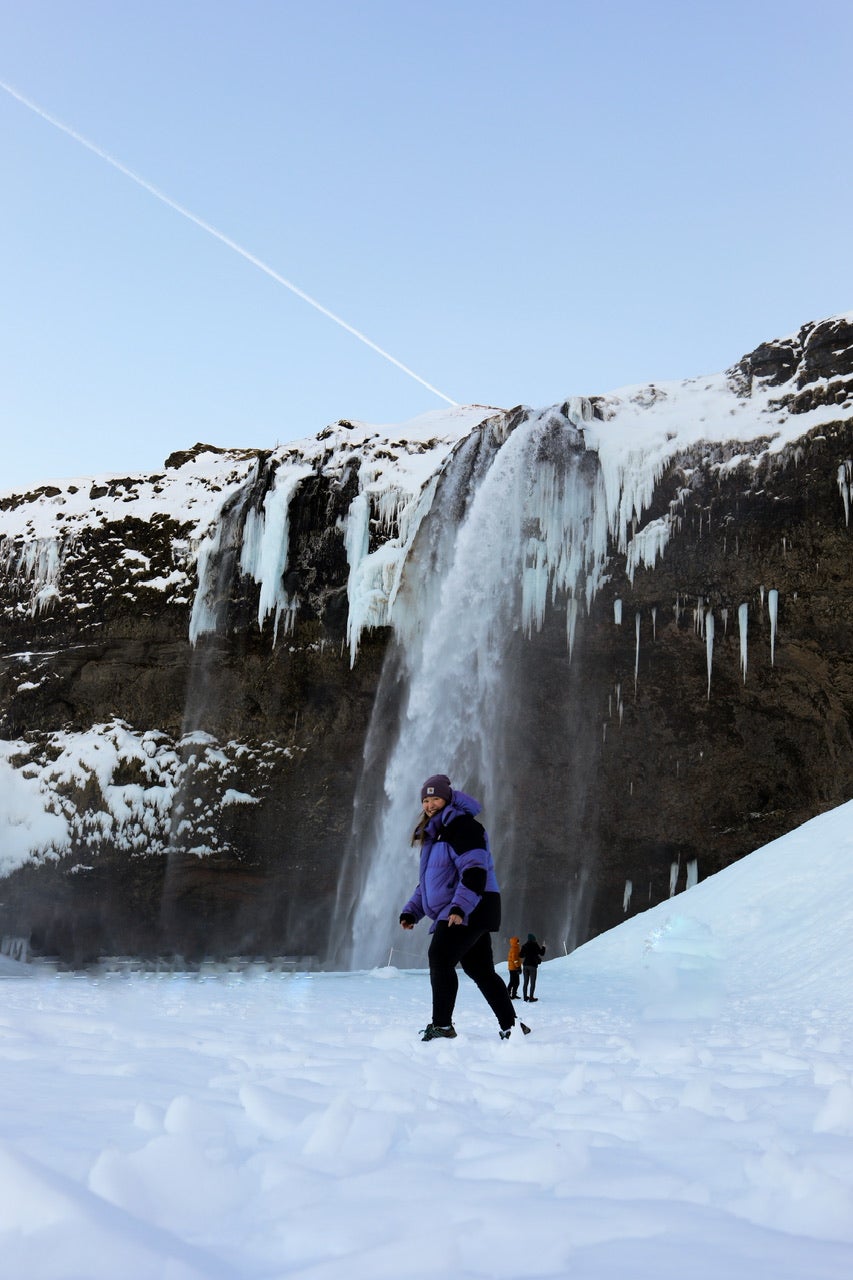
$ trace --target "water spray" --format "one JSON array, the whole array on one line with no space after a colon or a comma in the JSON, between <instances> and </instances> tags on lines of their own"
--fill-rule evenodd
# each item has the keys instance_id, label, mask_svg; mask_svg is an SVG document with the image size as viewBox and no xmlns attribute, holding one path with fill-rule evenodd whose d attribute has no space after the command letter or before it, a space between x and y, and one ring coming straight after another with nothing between
<instances>
[{"instance_id":1,"label":"water spray","mask_svg":"<svg viewBox=\"0 0 853 1280\"><path fill-rule=\"evenodd\" d=\"M164 204L225 245L374 351L400 370L451 406L458 407L458 402L446 395L344 320L222 232L183 206L93 142L22 94L7 83L0 80L1 89L44 120L96 155Z\"/></svg>"}]
</instances>

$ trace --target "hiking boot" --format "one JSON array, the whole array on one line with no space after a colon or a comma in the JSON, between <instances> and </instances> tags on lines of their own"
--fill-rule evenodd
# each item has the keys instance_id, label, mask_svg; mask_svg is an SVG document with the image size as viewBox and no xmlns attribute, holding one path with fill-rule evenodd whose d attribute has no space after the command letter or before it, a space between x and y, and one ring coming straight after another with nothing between
<instances>
[{"instance_id":1,"label":"hiking boot","mask_svg":"<svg viewBox=\"0 0 853 1280\"><path fill-rule=\"evenodd\" d=\"M438 1038L455 1038L457 1034L453 1026L443 1027L430 1023L422 1032L422 1042L428 1041Z\"/></svg>"},{"instance_id":2,"label":"hiking boot","mask_svg":"<svg viewBox=\"0 0 853 1280\"><path fill-rule=\"evenodd\" d=\"M518 1020L516 1024L521 1030L524 1035L530 1034L531 1028L519 1020ZM499 1033L502 1040L508 1040L510 1037L512 1028L507 1029L501 1029Z\"/></svg>"}]
</instances>

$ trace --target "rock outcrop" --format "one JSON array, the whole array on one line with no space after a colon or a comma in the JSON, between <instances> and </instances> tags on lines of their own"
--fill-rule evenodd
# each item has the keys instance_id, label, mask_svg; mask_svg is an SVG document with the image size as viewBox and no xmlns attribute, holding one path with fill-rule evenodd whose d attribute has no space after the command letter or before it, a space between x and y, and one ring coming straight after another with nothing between
<instances>
[{"instance_id":1,"label":"rock outcrop","mask_svg":"<svg viewBox=\"0 0 853 1280\"><path fill-rule=\"evenodd\" d=\"M200 958L238 953L326 958L353 922L376 829L363 819L387 799L386 766L412 674L403 654L439 530L462 524L476 486L506 442L532 419L529 411L465 410L386 433L343 422L307 442L270 451L218 451L202 445L167 460L161 475L83 481L0 498L0 874L0 932L76 965L106 954ZM515 623L503 649L511 695L489 728L494 774L473 779L494 794L486 816L503 863L507 931L534 930L555 948L571 947L722 867L853 793L853 675L850 506L853 487L853 317L807 325L794 337L764 344L720 377L632 390L555 407L541 429L598 489L585 525L605 519L600 566L588 560L573 580L535 567L548 539L541 514L526 536L525 605L536 624Z\"/></svg>"}]
</instances>

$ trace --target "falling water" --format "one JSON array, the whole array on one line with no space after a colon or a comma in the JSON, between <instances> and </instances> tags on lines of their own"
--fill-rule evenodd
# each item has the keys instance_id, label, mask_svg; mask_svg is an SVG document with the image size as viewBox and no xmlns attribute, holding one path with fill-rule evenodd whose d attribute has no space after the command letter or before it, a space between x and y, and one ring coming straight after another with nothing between
<instances>
[{"instance_id":1,"label":"falling water","mask_svg":"<svg viewBox=\"0 0 853 1280\"><path fill-rule=\"evenodd\" d=\"M397 914L417 880L417 859L409 838L418 816L418 788L424 777L441 770L484 803L487 825L506 851L515 807L511 772L520 693L519 643L542 628L548 603L566 610L566 665L574 636L577 603L588 607L601 579L607 548L606 500L595 453L585 452L577 414L570 419L552 411L526 417L501 441L492 422L473 434L450 461L410 553L393 617L396 639L387 661L366 746L350 847L340 883L332 946L336 959L361 967L387 962L390 950L413 944L398 935ZM505 886L512 870L505 855L500 866ZM417 963L399 950L395 963ZM575 911L566 891L565 919Z\"/></svg>"},{"instance_id":2,"label":"falling water","mask_svg":"<svg viewBox=\"0 0 853 1280\"><path fill-rule=\"evenodd\" d=\"M189 636L193 651L185 700L183 731L188 732L200 727L200 718L207 703L210 678L210 648L201 642L203 637L222 635L226 628L227 612L243 535L247 509L258 481L258 467L255 463L244 484L227 500L210 531L199 546L196 563L198 582L190 620Z\"/></svg>"},{"instance_id":3,"label":"falling water","mask_svg":"<svg viewBox=\"0 0 853 1280\"><path fill-rule=\"evenodd\" d=\"M639 610L635 614L635 652L634 675L634 690L636 696L638 677L639 658L640 646L641 616Z\"/></svg>"},{"instance_id":4,"label":"falling water","mask_svg":"<svg viewBox=\"0 0 853 1280\"><path fill-rule=\"evenodd\" d=\"M198 582L189 628L191 651L185 695L180 745L182 761L178 787L171 807L166 866L161 896L161 925L168 934L175 906L181 858L195 841L191 802L194 786L192 763L195 757L198 734L208 730L211 705L211 690L215 687L218 661L220 656L219 639L226 630L228 611L248 507L258 482L258 467L255 463L244 483L225 502L214 525L198 547L196 562Z\"/></svg>"}]
</instances>

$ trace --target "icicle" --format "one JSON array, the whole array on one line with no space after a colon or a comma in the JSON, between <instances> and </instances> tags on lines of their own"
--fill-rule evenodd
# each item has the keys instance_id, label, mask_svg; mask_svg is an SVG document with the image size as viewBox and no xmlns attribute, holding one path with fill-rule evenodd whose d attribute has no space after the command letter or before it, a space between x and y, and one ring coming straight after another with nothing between
<instances>
[{"instance_id":1,"label":"icicle","mask_svg":"<svg viewBox=\"0 0 853 1280\"><path fill-rule=\"evenodd\" d=\"M763 611L765 596L765 588L762 584L760 588L760 594L761 608Z\"/></svg>"},{"instance_id":2,"label":"icicle","mask_svg":"<svg viewBox=\"0 0 853 1280\"><path fill-rule=\"evenodd\" d=\"M569 658L571 661L575 639L578 611L578 602L576 597L572 596L567 603L567 625L568 647Z\"/></svg>"},{"instance_id":3,"label":"icicle","mask_svg":"<svg viewBox=\"0 0 853 1280\"><path fill-rule=\"evenodd\" d=\"M771 665L774 665L775 655L775 644L777 627L778 609L778 589L770 589L768 596L768 611L770 622L771 636L770 640L771 646Z\"/></svg>"},{"instance_id":4,"label":"icicle","mask_svg":"<svg viewBox=\"0 0 853 1280\"><path fill-rule=\"evenodd\" d=\"M849 519L851 492L851 476L853 476L853 462L846 460L838 466L837 478L838 486L844 507L845 519L845 525L849 527Z\"/></svg>"},{"instance_id":5,"label":"icicle","mask_svg":"<svg viewBox=\"0 0 853 1280\"><path fill-rule=\"evenodd\" d=\"M636 696L638 676L640 637L641 616L638 610L635 615L635 656L634 679L634 690Z\"/></svg>"},{"instance_id":6,"label":"icicle","mask_svg":"<svg viewBox=\"0 0 853 1280\"><path fill-rule=\"evenodd\" d=\"M708 684L707 689L707 699L710 701L711 676L715 626L713 612L709 609L706 616L705 623L705 632L707 663Z\"/></svg>"},{"instance_id":7,"label":"icicle","mask_svg":"<svg viewBox=\"0 0 853 1280\"><path fill-rule=\"evenodd\" d=\"M261 509L250 508L244 526L240 562L240 571L260 585L258 609L258 626L262 629L267 616L274 613L274 644L277 636L280 617L285 616L285 633L292 629L298 602L291 599L284 587L283 579L287 566L289 535L289 505L301 481L312 474L312 468L306 464L280 465L276 472L273 483L267 492Z\"/></svg>"},{"instance_id":8,"label":"icicle","mask_svg":"<svg viewBox=\"0 0 853 1280\"><path fill-rule=\"evenodd\" d=\"M676 522L671 516L665 516L651 522L633 536L628 548L626 563L626 573L632 585L638 565L654 569L657 559L661 558L674 530Z\"/></svg>"},{"instance_id":9,"label":"icicle","mask_svg":"<svg viewBox=\"0 0 853 1280\"><path fill-rule=\"evenodd\" d=\"M657 607L653 605L651 612L652 621L653 629L653 640L656 640L656 621Z\"/></svg>"},{"instance_id":10,"label":"icicle","mask_svg":"<svg viewBox=\"0 0 853 1280\"><path fill-rule=\"evenodd\" d=\"M687 862L686 874L687 876L686 885L687 889L694 887L698 882L698 859L692 859Z\"/></svg>"},{"instance_id":11,"label":"icicle","mask_svg":"<svg viewBox=\"0 0 853 1280\"><path fill-rule=\"evenodd\" d=\"M748 604L744 602L739 605L738 612L738 619L740 642L740 664L744 683L746 682L747 670L747 644L748 622Z\"/></svg>"},{"instance_id":12,"label":"icicle","mask_svg":"<svg viewBox=\"0 0 853 1280\"><path fill-rule=\"evenodd\" d=\"M617 598L614 602L614 621L616 625L621 625L622 619L622 600Z\"/></svg>"},{"instance_id":13,"label":"icicle","mask_svg":"<svg viewBox=\"0 0 853 1280\"><path fill-rule=\"evenodd\" d=\"M729 611L727 607L721 610L721 615L723 620L724 626L724 636L727 635L727 627Z\"/></svg>"},{"instance_id":14,"label":"icicle","mask_svg":"<svg viewBox=\"0 0 853 1280\"><path fill-rule=\"evenodd\" d=\"M607 722L603 722L602 729L602 740L603 744L606 744Z\"/></svg>"},{"instance_id":15,"label":"icicle","mask_svg":"<svg viewBox=\"0 0 853 1280\"><path fill-rule=\"evenodd\" d=\"M669 896L671 897L675 895L679 869L679 864L678 861L671 863L670 874L670 879Z\"/></svg>"},{"instance_id":16,"label":"icicle","mask_svg":"<svg viewBox=\"0 0 853 1280\"><path fill-rule=\"evenodd\" d=\"M626 879L623 897L623 913L627 913L630 905L633 887L631 879Z\"/></svg>"}]
</instances>

